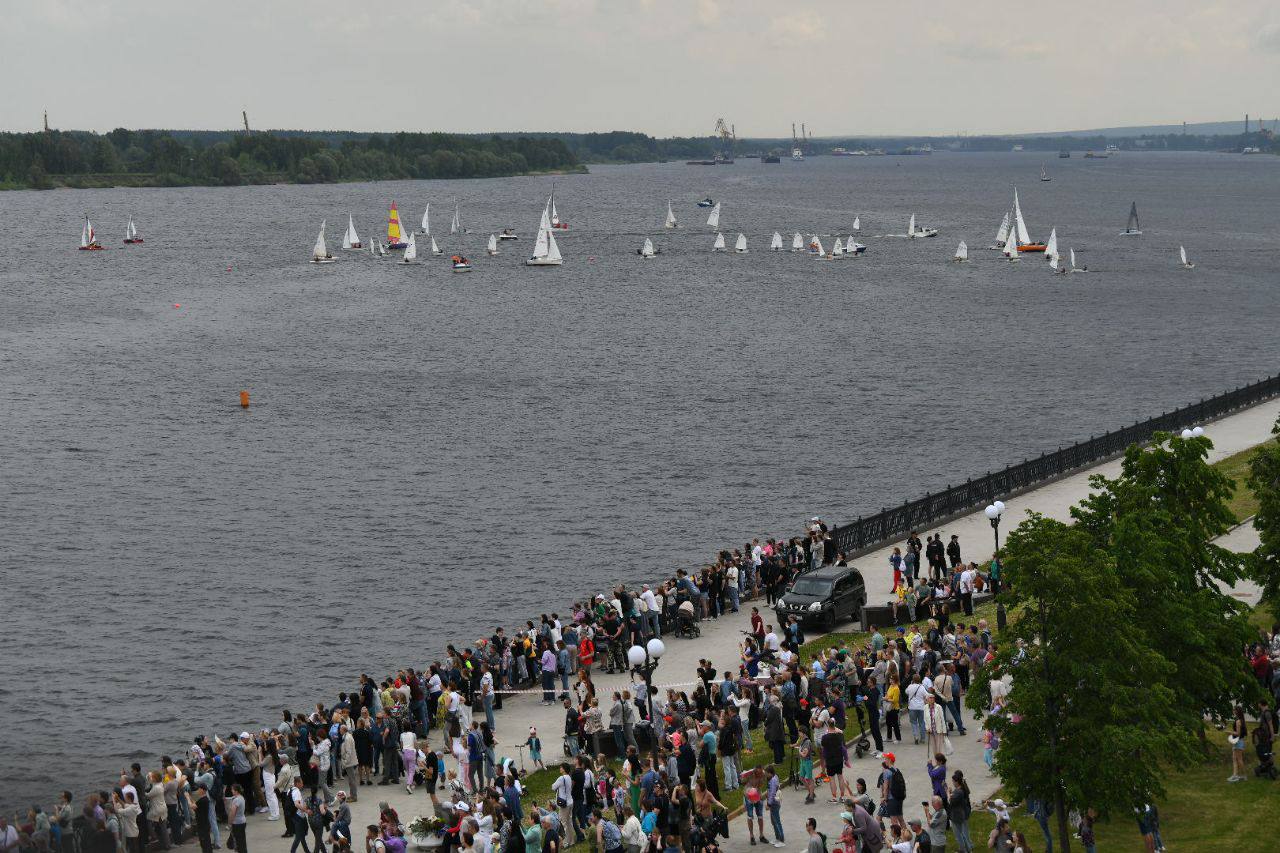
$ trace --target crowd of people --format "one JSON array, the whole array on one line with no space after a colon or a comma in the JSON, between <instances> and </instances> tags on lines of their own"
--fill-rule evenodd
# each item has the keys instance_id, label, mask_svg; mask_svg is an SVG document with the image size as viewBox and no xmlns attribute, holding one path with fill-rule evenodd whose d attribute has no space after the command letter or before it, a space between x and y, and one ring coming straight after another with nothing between
<instances>
[{"instance_id":1,"label":"crowd of people","mask_svg":"<svg viewBox=\"0 0 1280 853\"><path fill-rule=\"evenodd\" d=\"M24 819L0 822L0 853L139 853L148 846L166 849L192 835L205 853L224 847L248 853L247 821L277 821L293 852L347 851L359 833L366 853L404 853L407 838L438 836L444 853L543 853L586 839L601 853L714 853L729 828L721 792L741 788L751 843L785 844L780 791L787 784L803 787L807 806L824 794L842 812L844 852L942 850L949 832L959 853L975 849L967 828L974 807L990 807L999 821L986 846L1003 852L1023 848L1002 802L974 803L963 772L946 768L952 738L969 736L962 703L977 670L991 665L997 648L985 619L970 619L975 592L1002 588L1000 561L981 567L962 562L957 537L911 538L889 558L902 625L872 632L862 648L827 648L805 662L803 624L794 615L779 621L750 602L774 603L798 573L843 560L826 525L815 517L800 537L751 541L693 574L680 569L668 580L630 590L623 585L573 604L565 618L547 613L509 634L501 627L467 647L451 646L424 670L407 667L378 680L362 674L353 689L307 713L284 712L276 726L219 736L196 736L183 753L163 756L155 770L133 763L106 789L79 798L66 791L51 810L33 807ZM750 606L750 625L735 669L719 670L704 659L689 686L651 688L627 658L627 648L654 638L696 636L701 623ZM521 762L497 754L496 717L511 694L532 690L548 705L563 705L562 762L545 802L536 802ZM403 785L410 795L425 789L434 817L422 825L407 825L384 802L378 824L353 828L351 807L368 786ZM906 750L902 713L930 780L916 817L898 764ZM853 758L869 751L879 762L877 773L850 780L849 732L856 723ZM599 672L631 674L630 686L598 695L593 677ZM540 734L532 728L522 745L537 770L547 767ZM1010 681L993 678L988 714L1000 714ZM979 732L989 769L1000 746L993 730ZM1262 642L1272 657L1280 653L1280 634ZM758 749L768 750L769 764L743 761ZM1275 690L1277 668L1258 673ZM1076 824L1087 838L1089 815Z\"/></svg>"}]
</instances>

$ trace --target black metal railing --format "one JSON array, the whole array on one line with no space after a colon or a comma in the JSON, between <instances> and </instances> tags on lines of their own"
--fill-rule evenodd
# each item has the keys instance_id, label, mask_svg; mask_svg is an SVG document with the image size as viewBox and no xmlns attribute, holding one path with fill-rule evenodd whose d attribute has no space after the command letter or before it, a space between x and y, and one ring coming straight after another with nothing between
<instances>
[{"instance_id":1,"label":"black metal railing","mask_svg":"<svg viewBox=\"0 0 1280 853\"><path fill-rule=\"evenodd\" d=\"M1280 378L1279 374L1257 382L1108 433L1079 442L965 482L934 495L928 495L833 529L833 535L839 551L851 556L946 519L979 509L993 500L1018 493L1082 467L1117 456L1132 444L1147 442L1155 432L1178 430L1211 421L1231 412L1246 408L1280 395Z\"/></svg>"}]
</instances>

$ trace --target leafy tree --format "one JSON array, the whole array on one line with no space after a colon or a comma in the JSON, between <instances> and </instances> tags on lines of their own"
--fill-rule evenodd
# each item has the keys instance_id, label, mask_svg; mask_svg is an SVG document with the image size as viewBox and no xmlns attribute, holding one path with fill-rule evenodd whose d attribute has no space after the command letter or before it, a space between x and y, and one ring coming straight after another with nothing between
<instances>
[{"instance_id":1,"label":"leafy tree","mask_svg":"<svg viewBox=\"0 0 1280 853\"><path fill-rule=\"evenodd\" d=\"M984 709L991 678L1010 671L1013 677L1005 711L988 722L1002 737L994 768L1006 789L1018 800L1033 798L1053 803L1061 849L1069 852L1072 835L1067 819L1068 809L1093 807L1102 815L1126 813L1161 796L1160 762L1187 759L1195 744L1177 705L1179 698L1168 683L1175 667L1150 644L1137 616L1144 602L1116 576L1111 557L1086 530L1032 514L1008 536L1004 558L1010 576L1017 579L1004 600L1011 617L994 664L979 671L966 701L975 711Z\"/></svg>"},{"instance_id":2,"label":"leafy tree","mask_svg":"<svg viewBox=\"0 0 1280 853\"><path fill-rule=\"evenodd\" d=\"M1245 575L1243 558L1212 541L1225 533L1236 523L1227 503L1234 489L1233 481L1206 462L1211 440L1157 433L1148 446L1127 449L1119 478L1093 477L1090 483L1097 491L1070 512L1096 547L1108 554L1116 579L1143 604L1134 614L1135 625L1145 633L1147 646L1160 651L1176 668L1170 682L1180 694L1181 724L1204 737L1204 713L1229 717L1233 702L1252 697L1257 688L1240 655L1248 639L1247 609L1224 589L1238 583Z\"/></svg>"},{"instance_id":3,"label":"leafy tree","mask_svg":"<svg viewBox=\"0 0 1280 853\"><path fill-rule=\"evenodd\" d=\"M1247 482L1260 504L1253 523L1259 535L1260 545L1251 558L1250 572L1262 588L1262 603L1280 616L1280 417L1271 430L1276 439L1258 448L1249 460L1250 473Z\"/></svg>"}]
</instances>

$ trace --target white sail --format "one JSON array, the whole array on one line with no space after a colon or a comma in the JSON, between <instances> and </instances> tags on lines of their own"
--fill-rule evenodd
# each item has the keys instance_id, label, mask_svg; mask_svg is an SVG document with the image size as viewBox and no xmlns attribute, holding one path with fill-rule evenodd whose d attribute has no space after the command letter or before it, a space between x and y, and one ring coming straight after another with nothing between
<instances>
[{"instance_id":1,"label":"white sail","mask_svg":"<svg viewBox=\"0 0 1280 853\"><path fill-rule=\"evenodd\" d=\"M416 240L415 235L411 232L408 237L408 241L403 254L403 262L407 263L416 260L417 255L416 246Z\"/></svg>"},{"instance_id":2,"label":"white sail","mask_svg":"<svg viewBox=\"0 0 1280 853\"><path fill-rule=\"evenodd\" d=\"M832 254L838 256L844 254L844 245L841 238L837 237L832 248Z\"/></svg>"},{"instance_id":3,"label":"white sail","mask_svg":"<svg viewBox=\"0 0 1280 853\"><path fill-rule=\"evenodd\" d=\"M641 250L641 255L646 258L655 256L654 246L651 239L646 237Z\"/></svg>"},{"instance_id":4,"label":"white sail","mask_svg":"<svg viewBox=\"0 0 1280 853\"><path fill-rule=\"evenodd\" d=\"M532 255L533 259L543 259L548 257L550 236L550 223L548 210L544 208L542 215L536 240Z\"/></svg>"},{"instance_id":5,"label":"white sail","mask_svg":"<svg viewBox=\"0 0 1280 853\"><path fill-rule=\"evenodd\" d=\"M374 240L378 247L378 252L381 257L386 257L387 253L386 245L378 240Z\"/></svg>"},{"instance_id":6,"label":"white sail","mask_svg":"<svg viewBox=\"0 0 1280 853\"><path fill-rule=\"evenodd\" d=\"M916 229L915 225L916 219L915 214L911 214L907 231L907 237L914 237L916 233Z\"/></svg>"},{"instance_id":7,"label":"white sail","mask_svg":"<svg viewBox=\"0 0 1280 853\"><path fill-rule=\"evenodd\" d=\"M1012 230L1002 249L1002 253L1006 259L1017 260L1019 255L1017 247L1017 242L1016 235Z\"/></svg>"},{"instance_id":8,"label":"white sail","mask_svg":"<svg viewBox=\"0 0 1280 853\"><path fill-rule=\"evenodd\" d=\"M852 229L855 233L860 231L860 216L855 216L855 219L853 223Z\"/></svg>"},{"instance_id":9,"label":"white sail","mask_svg":"<svg viewBox=\"0 0 1280 853\"><path fill-rule=\"evenodd\" d=\"M966 242L962 240L959 243L956 249L954 259L958 261L963 261L968 259L968 250Z\"/></svg>"},{"instance_id":10,"label":"white sail","mask_svg":"<svg viewBox=\"0 0 1280 853\"><path fill-rule=\"evenodd\" d=\"M1002 247L1008 238L1010 230L1010 214L1007 210L1003 217L1001 224L998 229L995 241L997 247Z\"/></svg>"},{"instance_id":11,"label":"white sail","mask_svg":"<svg viewBox=\"0 0 1280 853\"><path fill-rule=\"evenodd\" d=\"M497 239L495 234L491 234L489 238L488 237L487 250L488 254L493 255L498 254Z\"/></svg>"},{"instance_id":12,"label":"white sail","mask_svg":"<svg viewBox=\"0 0 1280 853\"><path fill-rule=\"evenodd\" d=\"M1060 269L1059 261L1059 257L1057 255L1053 255L1049 260L1049 264L1052 270L1056 272Z\"/></svg>"},{"instance_id":13,"label":"white sail","mask_svg":"<svg viewBox=\"0 0 1280 853\"><path fill-rule=\"evenodd\" d=\"M719 232L717 232L713 245L713 251L721 250L725 250L725 242L723 234Z\"/></svg>"},{"instance_id":14,"label":"white sail","mask_svg":"<svg viewBox=\"0 0 1280 853\"><path fill-rule=\"evenodd\" d=\"M802 235L798 232L793 235L791 247L793 251L799 251L804 249L805 247L804 241Z\"/></svg>"},{"instance_id":15,"label":"white sail","mask_svg":"<svg viewBox=\"0 0 1280 853\"><path fill-rule=\"evenodd\" d=\"M558 226L560 222L553 197L552 196L551 207L551 223L553 227Z\"/></svg>"},{"instance_id":16,"label":"white sail","mask_svg":"<svg viewBox=\"0 0 1280 853\"><path fill-rule=\"evenodd\" d=\"M549 262L554 262L558 263L562 261L562 257L553 233L548 229L548 246L546 258Z\"/></svg>"},{"instance_id":17,"label":"white sail","mask_svg":"<svg viewBox=\"0 0 1280 853\"><path fill-rule=\"evenodd\" d=\"M438 246L436 241L433 235L431 237L431 251L433 255L442 255L442 250Z\"/></svg>"},{"instance_id":18,"label":"white sail","mask_svg":"<svg viewBox=\"0 0 1280 853\"><path fill-rule=\"evenodd\" d=\"M1058 257L1058 247L1055 227L1051 231L1049 239L1046 244L1045 255L1052 261L1056 261Z\"/></svg>"},{"instance_id":19,"label":"white sail","mask_svg":"<svg viewBox=\"0 0 1280 853\"><path fill-rule=\"evenodd\" d=\"M127 223L125 240L131 240L135 238L137 231L131 216L130 216Z\"/></svg>"},{"instance_id":20,"label":"white sail","mask_svg":"<svg viewBox=\"0 0 1280 853\"><path fill-rule=\"evenodd\" d=\"M313 260L326 258L328 254L324 237L325 225L325 221L322 220L322 224L313 248Z\"/></svg>"},{"instance_id":21,"label":"white sail","mask_svg":"<svg viewBox=\"0 0 1280 853\"><path fill-rule=\"evenodd\" d=\"M459 207L456 205L450 228L450 234L456 234L461 230L460 219L460 214Z\"/></svg>"},{"instance_id":22,"label":"white sail","mask_svg":"<svg viewBox=\"0 0 1280 853\"><path fill-rule=\"evenodd\" d=\"M1131 203L1131 208L1126 229L1124 233L1129 234L1141 234L1140 226L1136 206L1136 201Z\"/></svg>"},{"instance_id":23,"label":"white sail","mask_svg":"<svg viewBox=\"0 0 1280 853\"><path fill-rule=\"evenodd\" d=\"M1014 208L1017 242L1021 245L1032 243L1021 211L1016 187L1014 193Z\"/></svg>"},{"instance_id":24,"label":"white sail","mask_svg":"<svg viewBox=\"0 0 1280 853\"><path fill-rule=\"evenodd\" d=\"M1077 269L1074 251L1072 247L1069 251L1069 255L1070 265L1071 269Z\"/></svg>"},{"instance_id":25,"label":"white sail","mask_svg":"<svg viewBox=\"0 0 1280 853\"><path fill-rule=\"evenodd\" d=\"M770 247L770 251L781 251L783 248L783 239L780 233L775 231L771 240Z\"/></svg>"},{"instance_id":26,"label":"white sail","mask_svg":"<svg viewBox=\"0 0 1280 853\"><path fill-rule=\"evenodd\" d=\"M375 258L378 257L378 241L376 237L375 237L370 240L369 245L369 249L371 256Z\"/></svg>"},{"instance_id":27,"label":"white sail","mask_svg":"<svg viewBox=\"0 0 1280 853\"><path fill-rule=\"evenodd\" d=\"M89 246L93 238L93 230L90 222L87 216L86 216L84 225L82 229L82 236L80 245L83 249Z\"/></svg>"},{"instance_id":28,"label":"white sail","mask_svg":"<svg viewBox=\"0 0 1280 853\"><path fill-rule=\"evenodd\" d=\"M349 220L348 227L344 235L342 246L345 249L352 249L355 245L359 243L359 239L355 229L352 217L349 214Z\"/></svg>"},{"instance_id":29,"label":"white sail","mask_svg":"<svg viewBox=\"0 0 1280 853\"><path fill-rule=\"evenodd\" d=\"M1181 262L1184 268L1189 269L1193 268L1195 264L1189 261L1185 248L1180 245L1179 252Z\"/></svg>"},{"instance_id":30,"label":"white sail","mask_svg":"<svg viewBox=\"0 0 1280 853\"><path fill-rule=\"evenodd\" d=\"M710 227L715 228L719 227L719 222L721 207L721 205L718 201L713 208L707 220L707 225Z\"/></svg>"},{"instance_id":31,"label":"white sail","mask_svg":"<svg viewBox=\"0 0 1280 853\"><path fill-rule=\"evenodd\" d=\"M735 243L735 252L740 253L747 253L747 239L743 233L739 233Z\"/></svg>"},{"instance_id":32,"label":"white sail","mask_svg":"<svg viewBox=\"0 0 1280 853\"><path fill-rule=\"evenodd\" d=\"M812 235L810 243L810 251L818 255L825 255L825 251L818 236L816 235Z\"/></svg>"},{"instance_id":33,"label":"white sail","mask_svg":"<svg viewBox=\"0 0 1280 853\"><path fill-rule=\"evenodd\" d=\"M430 234L429 213L429 202L425 208L421 223L422 234Z\"/></svg>"},{"instance_id":34,"label":"white sail","mask_svg":"<svg viewBox=\"0 0 1280 853\"><path fill-rule=\"evenodd\" d=\"M677 220L670 202L669 201L665 224L665 228L672 229L677 227Z\"/></svg>"}]
</instances>

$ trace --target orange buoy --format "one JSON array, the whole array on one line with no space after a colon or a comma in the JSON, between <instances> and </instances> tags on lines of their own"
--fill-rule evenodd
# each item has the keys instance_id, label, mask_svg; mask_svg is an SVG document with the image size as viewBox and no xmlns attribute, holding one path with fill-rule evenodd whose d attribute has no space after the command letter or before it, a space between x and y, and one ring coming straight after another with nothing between
<instances>
[{"instance_id":1,"label":"orange buoy","mask_svg":"<svg viewBox=\"0 0 1280 853\"><path fill-rule=\"evenodd\" d=\"M250 395L248 391L240 391L239 396L240 404L242 408L247 409L250 407Z\"/></svg>"},{"instance_id":2,"label":"orange buoy","mask_svg":"<svg viewBox=\"0 0 1280 853\"><path fill-rule=\"evenodd\" d=\"M173 306L174 309L179 309L181 308L181 304L179 303L174 303Z\"/></svg>"}]
</instances>

